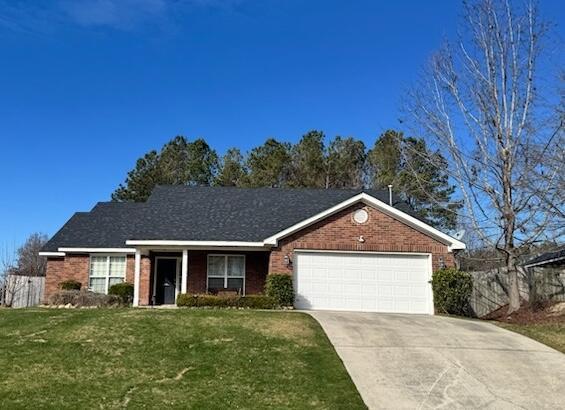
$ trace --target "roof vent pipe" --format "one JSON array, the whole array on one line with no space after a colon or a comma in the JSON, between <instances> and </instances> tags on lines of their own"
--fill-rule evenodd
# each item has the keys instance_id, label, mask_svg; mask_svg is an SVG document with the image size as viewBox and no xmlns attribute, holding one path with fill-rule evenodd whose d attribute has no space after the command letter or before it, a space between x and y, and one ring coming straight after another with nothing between
<instances>
[{"instance_id":1,"label":"roof vent pipe","mask_svg":"<svg viewBox=\"0 0 565 410\"><path fill-rule=\"evenodd\" d=\"M392 189L393 185L389 184L388 186L389 194L389 204L392 208L393 204L392 193Z\"/></svg>"}]
</instances>

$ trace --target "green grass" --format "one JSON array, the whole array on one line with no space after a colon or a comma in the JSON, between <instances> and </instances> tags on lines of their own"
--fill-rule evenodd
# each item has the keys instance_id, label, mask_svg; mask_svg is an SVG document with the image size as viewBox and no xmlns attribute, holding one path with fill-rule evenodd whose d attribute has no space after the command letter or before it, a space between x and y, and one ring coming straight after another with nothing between
<instances>
[{"instance_id":1,"label":"green grass","mask_svg":"<svg viewBox=\"0 0 565 410\"><path fill-rule=\"evenodd\" d=\"M320 327L309 315L293 312L240 311L228 310L184 310L106 309L63 310L43 309L14 310L2 309L0 313L0 407L13 409L140 408L193 408L197 409L232 408L304 408L348 409L364 408L364 404L339 358Z\"/></svg>"},{"instance_id":2,"label":"green grass","mask_svg":"<svg viewBox=\"0 0 565 410\"><path fill-rule=\"evenodd\" d=\"M565 323L550 323L528 324L514 324L498 322L498 325L504 328L524 335L530 338L540 342L557 350L565 353Z\"/></svg>"}]
</instances>

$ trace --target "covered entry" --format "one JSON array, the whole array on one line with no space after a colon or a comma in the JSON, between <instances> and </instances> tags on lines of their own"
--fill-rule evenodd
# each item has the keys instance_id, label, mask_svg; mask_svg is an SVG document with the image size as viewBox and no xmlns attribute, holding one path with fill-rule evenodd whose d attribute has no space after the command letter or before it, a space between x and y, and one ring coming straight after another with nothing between
<instances>
[{"instance_id":1,"label":"covered entry","mask_svg":"<svg viewBox=\"0 0 565 410\"><path fill-rule=\"evenodd\" d=\"M354 253L322 251L296 251L294 259L294 283L296 295L295 306L300 309L313 309L382 312L433 314L433 302L430 282L431 276L431 255L427 254L393 253L389 254L364 252Z\"/></svg>"}]
</instances>

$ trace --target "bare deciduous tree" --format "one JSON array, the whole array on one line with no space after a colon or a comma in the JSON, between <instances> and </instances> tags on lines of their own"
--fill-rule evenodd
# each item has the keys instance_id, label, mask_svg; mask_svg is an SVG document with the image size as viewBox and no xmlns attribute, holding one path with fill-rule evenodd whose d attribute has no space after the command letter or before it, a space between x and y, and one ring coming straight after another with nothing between
<instances>
[{"instance_id":1,"label":"bare deciduous tree","mask_svg":"<svg viewBox=\"0 0 565 410\"><path fill-rule=\"evenodd\" d=\"M44 276L45 274L46 265L47 261L45 257L39 255L39 250L44 246L48 239L47 235L39 233L34 233L29 236L24 244L17 250L17 270L19 275L30 276Z\"/></svg>"},{"instance_id":2,"label":"bare deciduous tree","mask_svg":"<svg viewBox=\"0 0 565 410\"><path fill-rule=\"evenodd\" d=\"M4 246L0 251L0 284L1 304L5 306L10 304L16 294L26 285L26 281L16 279L22 276L44 276L46 267L46 258L39 255L39 251L47 241L47 236L40 233L34 233L29 236L24 244L15 251L14 247Z\"/></svg>"},{"instance_id":3,"label":"bare deciduous tree","mask_svg":"<svg viewBox=\"0 0 565 410\"><path fill-rule=\"evenodd\" d=\"M13 287L14 285L9 281L9 276L15 272L16 268L16 262L14 249L5 244L0 250L0 306L7 306L9 301L11 300L11 293L12 295L14 290Z\"/></svg>"},{"instance_id":4,"label":"bare deciduous tree","mask_svg":"<svg viewBox=\"0 0 565 410\"><path fill-rule=\"evenodd\" d=\"M557 110L551 109L541 90L538 62L547 26L539 21L537 11L532 3L520 8L508 0L473 0L465 3L465 23L461 37L456 44L447 44L433 57L419 84L410 93L406 109L422 133L449 159L451 175L456 182L466 208L461 216L480 238L484 245L497 249L503 257L509 275L509 314L520 308L517 263L521 250L536 242L563 236L565 227L563 215L564 169L563 149L565 145L562 104Z\"/></svg>"}]
</instances>

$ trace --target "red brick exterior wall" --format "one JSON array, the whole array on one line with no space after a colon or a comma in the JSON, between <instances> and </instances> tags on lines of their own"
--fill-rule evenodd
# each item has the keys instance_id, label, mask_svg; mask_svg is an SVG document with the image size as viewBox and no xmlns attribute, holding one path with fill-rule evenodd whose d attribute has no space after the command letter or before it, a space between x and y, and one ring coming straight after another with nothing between
<instances>
[{"instance_id":1,"label":"red brick exterior wall","mask_svg":"<svg viewBox=\"0 0 565 410\"><path fill-rule=\"evenodd\" d=\"M147 256L142 256L141 260L140 279L140 287L139 291L140 295L139 305L149 305L150 303L152 290L150 287L152 272L152 268L151 259ZM134 283L132 275L131 283Z\"/></svg>"},{"instance_id":2,"label":"red brick exterior wall","mask_svg":"<svg viewBox=\"0 0 565 410\"><path fill-rule=\"evenodd\" d=\"M454 266L453 254L448 252L447 246L438 241L391 217L372 207L358 203L287 237L279 241L278 247L272 250L269 263L269 273L285 273L292 274L293 267L285 264L284 258L287 254L292 260L294 249L309 249L355 251L404 252L411 252L432 253L433 270L439 269L441 257L446 266ZM364 208L369 214L369 220L363 224L357 224L353 219L353 211ZM358 239L362 235L365 241L361 243Z\"/></svg>"},{"instance_id":3,"label":"red brick exterior wall","mask_svg":"<svg viewBox=\"0 0 565 410\"><path fill-rule=\"evenodd\" d=\"M64 257L58 258L48 258L47 262L44 301L47 301L50 295L57 291L61 282L67 280L73 279L81 283L83 288L87 288L89 282L90 254L68 254ZM134 256L128 254L126 262L126 281L133 284L134 270Z\"/></svg>"},{"instance_id":4,"label":"red brick exterior wall","mask_svg":"<svg viewBox=\"0 0 565 410\"><path fill-rule=\"evenodd\" d=\"M89 255L75 254L71 255L68 255L63 258L48 258L46 272L46 276L44 298L46 302L50 295L57 291L60 283L63 281L72 279L81 283L83 287L88 286L89 262Z\"/></svg>"}]
</instances>

